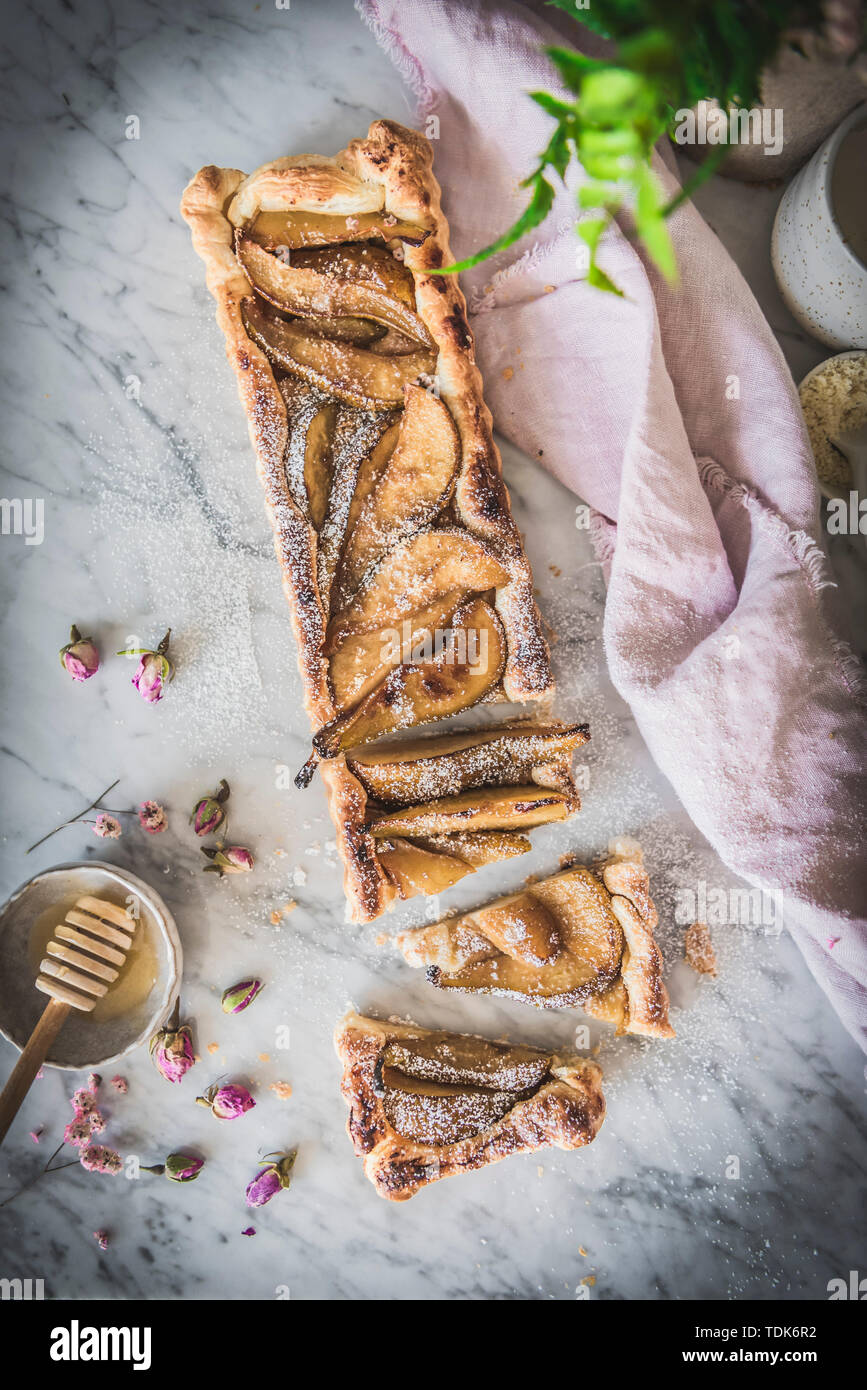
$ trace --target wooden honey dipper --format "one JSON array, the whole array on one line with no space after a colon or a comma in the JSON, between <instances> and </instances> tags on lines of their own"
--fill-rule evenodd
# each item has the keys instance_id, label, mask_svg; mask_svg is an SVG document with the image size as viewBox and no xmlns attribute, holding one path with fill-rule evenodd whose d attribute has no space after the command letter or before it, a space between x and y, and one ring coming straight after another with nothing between
<instances>
[{"instance_id":1,"label":"wooden honey dipper","mask_svg":"<svg viewBox=\"0 0 867 1390\"><path fill-rule=\"evenodd\" d=\"M85 895L78 899L55 930L41 962L36 987L50 998L0 1095L0 1144L61 1028L71 1009L90 1012L116 981L125 962L136 930L136 920L123 909L108 901Z\"/></svg>"}]
</instances>

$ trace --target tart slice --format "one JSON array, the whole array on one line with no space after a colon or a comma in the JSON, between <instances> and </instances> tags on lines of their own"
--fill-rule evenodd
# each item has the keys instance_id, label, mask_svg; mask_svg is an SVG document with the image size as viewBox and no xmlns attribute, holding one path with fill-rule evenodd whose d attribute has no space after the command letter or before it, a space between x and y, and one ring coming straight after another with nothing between
<instances>
[{"instance_id":1,"label":"tart slice","mask_svg":"<svg viewBox=\"0 0 867 1390\"><path fill-rule=\"evenodd\" d=\"M332 814L345 862L357 866L351 887L360 920L369 920L401 899L441 893L479 867L524 853L531 847L527 832L534 827L571 816L580 808L580 798L569 769L574 752L589 738L586 726L525 721L353 746L340 758L322 762L322 775L331 798Z\"/></svg>"},{"instance_id":2,"label":"tart slice","mask_svg":"<svg viewBox=\"0 0 867 1390\"><path fill-rule=\"evenodd\" d=\"M577 1007L616 1026L616 1031L666 1039L675 1036L668 1017L668 995L662 980L662 958L653 934L658 920L649 889L649 882L638 843L626 839L613 843L610 855L597 872L578 864L475 911L398 934L397 945L410 966L426 967L428 978L437 988L512 997L542 1008Z\"/></svg>"},{"instance_id":3,"label":"tart slice","mask_svg":"<svg viewBox=\"0 0 867 1390\"><path fill-rule=\"evenodd\" d=\"M599 1065L580 1057L465 1035L382 1021L349 1012L337 1027L334 1044L344 1069L341 1090L350 1110L347 1129L357 1155L364 1157L364 1172L384 1199L405 1201L429 1183L486 1166L511 1154L553 1147L571 1151L593 1141L605 1117Z\"/></svg>"},{"instance_id":4,"label":"tart slice","mask_svg":"<svg viewBox=\"0 0 867 1390\"><path fill-rule=\"evenodd\" d=\"M347 893L356 919L371 920L392 900L394 885L359 827L357 784L344 756L377 739L461 712L481 702L540 700L553 689L549 660L522 540L513 520L474 357L464 298L455 278L429 274L449 262L448 232L426 139L390 121L375 121L366 135L333 158L310 154L279 159L249 174L207 165L192 179L180 203L212 293L252 438L299 651L305 705L313 731L313 751L298 780L304 786L321 763L333 811L352 825L340 831Z\"/></svg>"}]
</instances>

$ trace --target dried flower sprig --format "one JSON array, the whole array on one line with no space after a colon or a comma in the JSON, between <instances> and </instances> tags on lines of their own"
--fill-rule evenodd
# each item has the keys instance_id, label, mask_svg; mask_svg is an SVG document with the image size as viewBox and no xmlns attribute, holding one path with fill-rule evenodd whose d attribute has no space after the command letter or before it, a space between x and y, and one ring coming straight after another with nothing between
<instances>
[{"instance_id":1,"label":"dried flower sprig","mask_svg":"<svg viewBox=\"0 0 867 1390\"><path fill-rule=\"evenodd\" d=\"M118 817L129 815L137 816L143 828L150 834L160 833L167 828L167 818L164 808L156 801L144 801L139 808L127 809L104 808L101 804L106 796L119 784L120 779L116 779L91 803L67 821L56 827L28 848L28 854L61 830L77 823L92 825L94 834L101 838L117 839L122 833L122 827ZM100 811L95 820L87 820L87 813L93 810Z\"/></svg>"}]
</instances>

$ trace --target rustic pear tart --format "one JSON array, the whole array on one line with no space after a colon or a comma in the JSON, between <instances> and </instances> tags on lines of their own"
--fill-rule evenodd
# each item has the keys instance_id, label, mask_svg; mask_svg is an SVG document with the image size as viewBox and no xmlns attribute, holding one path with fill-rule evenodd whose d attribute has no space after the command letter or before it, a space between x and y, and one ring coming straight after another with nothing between
<instances>
[{"instance_id":1,"label":"rustic pear tart","mask_svg":"<svg viewBox=\"0 0 867 1390\"><path fill-rule=\"evenodd\" d=\"M379 1021L350 1012L335 1031L335 1047L343 1066L342 1093L350 1109L347 1129L357 1155L364 1158L364 1171L382 1198L405 1201L423 1187L442 1178L468 1173L513 1154L533 1152L549 1146L571 1151L593 1142L606 1114L599 1066L589 1059L461 1034L428 1030L401 1023Z\"/></svg>"},{"instance_id":2,"label":"rustic pear tart","mask_svg":"<svg viewBox=\"0 0 867 1390\"><path fill-rule=\"evenodd\" d=\"M609 856L596 872L577 863L550 877L533 882L524 891L493 902L473 912L398 934L397 945L409 965L426 968L429 981L440 989L507 996L543 1008L576 1007L615 1026L618 1034L629 1033L658 1038L674 1037L668 1014L669 1000L662 978L662 958L653 934L658 921L639 844L625 838L612 844Z\"/></svg>"},{"instance_id":3,"label":"rustic pear tart","mask_svg":"<svg viewBox=\"0 0 867 1390\"><path fill-rule=\"evenodd\" d=\"M303 786L321 766L345 867L345 888L355 920L369 921L410 891L433 891L480 864L521 850L523 828L572 813L578 800L568 785L542 795L527 757L525 783L471 781L425 799L412 784L413 766L394 773L394 793L383 797L369 789L376 776L364 752L374 742L494 701L536 702L552 692L550 664L523 544L511 513L457 278L432 274L452 259L428 141L391 121L377 121L335 158L311 155L278 159L250 174L208 165L185 190L180 208L202 260L249 425L299 650L305 705L314 731L312 755L298 777ZM421 813L417 806L443 796L465 800Z\"/></svg>"}]
</instances>

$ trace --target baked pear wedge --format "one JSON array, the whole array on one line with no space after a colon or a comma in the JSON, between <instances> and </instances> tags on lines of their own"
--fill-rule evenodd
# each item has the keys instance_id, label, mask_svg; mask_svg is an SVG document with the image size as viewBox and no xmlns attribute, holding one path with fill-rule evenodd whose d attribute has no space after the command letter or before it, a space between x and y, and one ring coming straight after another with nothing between
<instances>
[{"instance_id":1,"label":"baked pear wedge","mask_svg":"<svg viewBox=\"0 0 867 1390\"><path fill-rule=\"evenodd\" d=\"M430 528L419 531L396 545L367 577L353 598L330 622L327 638L328 651L332 654L349 635L375 632L398 625L453 591L464 595L492 590L509 582L506 571L485 544L467 532L455 527Z\"/></svg>"},{"instance_id":2,"label":"baked pear wedge","mask_svg":"<svg viewBox=\"0 0 867 1390\"><path fill-rule=\"evenodd\" d=\"M402 403L405 386L435 371L436 351L426 348L395 355L387 355L349 343L311 334L302 320L281 318L273 309L251 294L240 303L245 330L271 361L284 370L303 379L334 397L368 411L390 410Z\"/></svg>"},{"instance_id":3,"label":"baked pear wedge","mask_svg":"<svg viewBox=\"0 0 867 1390\"><path fill-rule=\"evenodd\" d=\"M265 249L249 236L239 231L236 235L236 252L238 259L254 291L281 312L304 318L334 318L347 317L366 318L392 329L429 348L433 345L430 333L418 315L403 302L372 283L338 278L333 274L324 273L308 266L285 262Z\"/></svg>"},{"instance_id":4,"label":"baked pear wedge","mask_svg":"<svg viewBox=\"0 0 867 1390\"><path fill-rule=\"evenodd\" d=\"M369 828L374 837L446 834L463 830L514 830L566 819L575 808L574 799L568 793L530 785L511 788L483 788L390 811L375 813Z\"/></svg>"},{"instance_id":5,"label":"baked pear wedge","mask_svg":"<svg viewBox=\"0 0 867 1390\"><path fill-rule=\"evenodd\" d=\"M490 729L479 728L455 734L442 734L387 741L352 752L349 766L371 796L384 805L430 800L482 786L513 785L537 780L541 785L551 785L551 769L567 769L575 750L589 741L589 727L584 724L571 725L518 723Z\"/></svg>"},{"instance_id":6,"label":"baked pear wedge","mask_svg":"<svg viewBox=\"0 0 867 1390\"><path fill-rule=\"evenodd\" d=\"M340 572L340 594L353 594L372 565L407 536L428 525L444 509L454 488L460 462L460 445L457 431L448 410L434 394L417 385L408 385L404 394L404 406L394 450L385 457L385 449L372 453L359 472L349 516L346 545Z\"/></svg>"},{"instance_id":7,"label":"baked pear wedge","mask_svg":"<svg viewBox=\"0 0 867 1390\"><path fill-rule=\"evenodd\" d=\"M415 246L421 245L429 234L423 227L397 219L382 211L359 213L351 217L302 211L261 211L251 226L251 234L260 245L272 251L285 247L291 250L306 247L332 246L336 244L373 240L384 242L399 240Z\"/></svg>"},{"instance_id":8,"label":"baked pear wedge","mask_svg":"<svg viewBox=\"0 0 867 1390\"><path fill-rule=\"evenodd\" d=\"M396 667L387 678L352 709L338 716L314 735L314 754L295 779L299 787L309 784L319 758L332 758L361 743L425 722L443 718L477 703L500 679L505 659L505 639L501 624L492 607L484 599L467 599L453 614L449 641L432 660Z\"/></svg>"}]
</instances>

